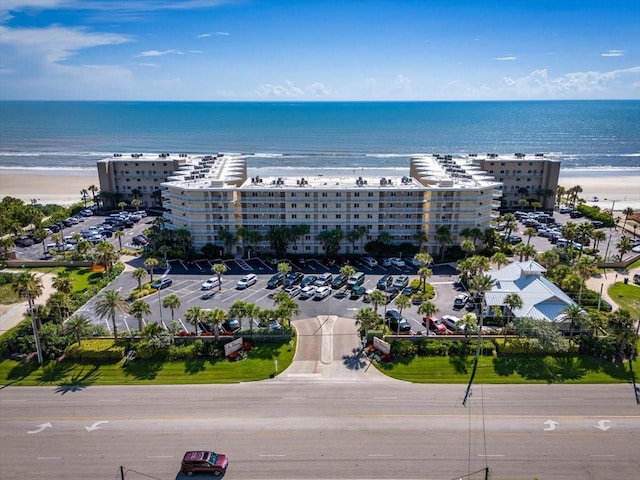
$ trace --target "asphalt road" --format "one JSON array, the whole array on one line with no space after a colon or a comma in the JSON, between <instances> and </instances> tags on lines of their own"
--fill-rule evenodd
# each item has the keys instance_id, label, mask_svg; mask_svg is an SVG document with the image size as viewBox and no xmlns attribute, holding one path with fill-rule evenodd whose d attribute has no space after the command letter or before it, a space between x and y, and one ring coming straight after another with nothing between
<instances>
[{"instance_id":1,"label":"asphalt road","mask_svg":"<svg viewBox=\"0 0 640 480\"><path fill-rule=\"evenodd\" d=\"M558 385L476 386L470 406L461 406L462 385L416 385L388 380L367 382L318 381L319 377L288 376L287 370L275 379L251 384L202 386L50 388L10 387L1 390L0 477L16 479L115 479L123 465L126 479L182 479L178 466L186 449L213 449L227 454L231 461L225 479L453 479L489 466L493 479L598 479L637 480L640 464L640 412L628 385L562 386ZM480 474L466 478L485 478Z\"/></svg>"}]
</instances>

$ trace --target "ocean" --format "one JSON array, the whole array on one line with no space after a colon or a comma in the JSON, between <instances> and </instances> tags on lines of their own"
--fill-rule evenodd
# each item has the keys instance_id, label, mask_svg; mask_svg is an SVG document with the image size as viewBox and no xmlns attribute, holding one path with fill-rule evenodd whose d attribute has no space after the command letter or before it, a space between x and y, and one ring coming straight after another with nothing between
<instances>
[{"instance_id":1,"label":"ocean","mask_svg":"<svg viewBox=\"0 0 640 480\"><path fill-rule=\"evenodd\" d=\"M247 154L249 167L282 170L308 168L376 168L407 169L410 155L422 153L458 154L477 153L543 153L562 162L562 169L640 170L640 100L621 101L391 102L297 102L267 103L245 102L52 102L0 101L0 174L3 169L95 169L95 161L115 153L143 152L200 153L229 152Z\"/></svg>"}]
</instances>

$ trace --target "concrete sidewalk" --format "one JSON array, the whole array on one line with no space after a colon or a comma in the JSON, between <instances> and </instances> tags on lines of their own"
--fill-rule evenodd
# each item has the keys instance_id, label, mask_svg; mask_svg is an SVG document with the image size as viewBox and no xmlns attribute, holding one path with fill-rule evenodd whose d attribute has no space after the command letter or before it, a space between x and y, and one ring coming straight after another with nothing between
<instances>
[{"instance_id":1,"label":"concrete sidewalk","mask_svg":"<svg viewBox=\"0 0 640 480\"><path fill-rule=\"evenodd\" d=\"M24 301L16 304L8 305L0 305L0 335L17 325L25 319L25 314L28 308L28 302ZM43 292L41 296L36 299L36 303L40 300L42 304L50 295L56 291L53 287L52 284L55 275L47 273L36 272L36 276L41 279L43 286ZM21 273L21 270L4 270L5 272L14 273Z\"/></svg>"},{"instance_id":2,"label":"concrete sidewalk","mask_svg":"<svg viewBox=\"0 0 640 480\"><path fill-rule=\"evenodd\" d=\"M634 274L640 274L640 267L638 267L627 271L615 270L611 269L607 269L601 274L597 274L586 281L586 285L589 289L599 293L602 292L602 299L605 300L612 305L614 311L620 307L615 300L609 296L608 291L610 286L618 282L624 282L625 278L629 284L633 284L633 278Z\"/></svg>"}]
</instances>

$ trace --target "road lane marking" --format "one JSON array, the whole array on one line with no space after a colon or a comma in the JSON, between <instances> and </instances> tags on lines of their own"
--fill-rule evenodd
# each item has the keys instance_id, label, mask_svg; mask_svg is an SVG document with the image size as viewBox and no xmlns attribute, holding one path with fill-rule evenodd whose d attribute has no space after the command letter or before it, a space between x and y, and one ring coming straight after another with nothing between
<instances>
[{"instance_id":1,"label":"road lane marking","mask_svg":"<svg viewBox=\"0 0 640 480\"><path fill-rule=\"evenodd\" d=\"M63 457L37 457L37 460L59 460Z\"/></svg>"},{"instance_id":2,"label":"road lane marking","mask_svg":"<svg viewBox=\"0 0 640 480\"><path fill-rule=\"evenodd\" d=\"M259 457L286 457L286 455L284 454L260 454Z\"/></svg>"},{"instance_id":3,"label":"road lane marking","mask_svg":"<svg viewBox=\"0 0 640 480\"><path fill-rule=\"evenodd\" d=\"M389 454L368 454L368 457L382 457L386 458L393 457L393 455Z\"/></svg>"}]
</instances>

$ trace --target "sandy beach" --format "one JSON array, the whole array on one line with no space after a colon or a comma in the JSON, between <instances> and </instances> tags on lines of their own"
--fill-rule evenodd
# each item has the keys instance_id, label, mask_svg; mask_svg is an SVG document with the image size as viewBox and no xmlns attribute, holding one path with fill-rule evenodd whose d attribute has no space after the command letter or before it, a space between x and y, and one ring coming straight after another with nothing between
<instances>
[{"instance_id":1,"label":"sandy beach","mask_svg":"<svg viewBox=\"0 0 640 480\"><path fill-rule=\"evenodd\" d=\"M51 204L68 205L82 201L81 191L92 185L99 186L97 170L83 169L0 169L0 198L7 196L18 198L28 203L33 199L42 204Z\"/></svg>"},{"instance_id":2,"label":"sandy beach","mask_svg":"<svg viewBox=\"0 0 640 480\"><path fill-rule=\"evenodd\" d=\"M0 197L12 196L29 203L32 198L43 204L52 203L67 205L81 201L80 191L91 185L99 186L97 170L83 169L0 169ZM640 171L635 169L631 170L596 170L592 169L578 170L571 169L560 171L559 185L569 188L579 184L583 190L580 196L588 200L597 197L599 202L587 201L591 205L597 205L604 209L613 207L617 211L621 211L628 207L640 211Z\"/></svg>"},{"instance_id":3,"label":"sandy beach","mask_svg":"<svg viewBox=\"0 0 640 480\"><path fill-rule=\"evenodd\" d=\"M583 191L578 195L586 200L588 205L596 205L603 209L613 209L618 212L630 207L640 212L640 170L626 170L601 171L590 169L588 170L561 170L558 184L568 189L579 184ZM599 198L597 202L590 201L595 197Z\"/></svg>"}]
</instances>

